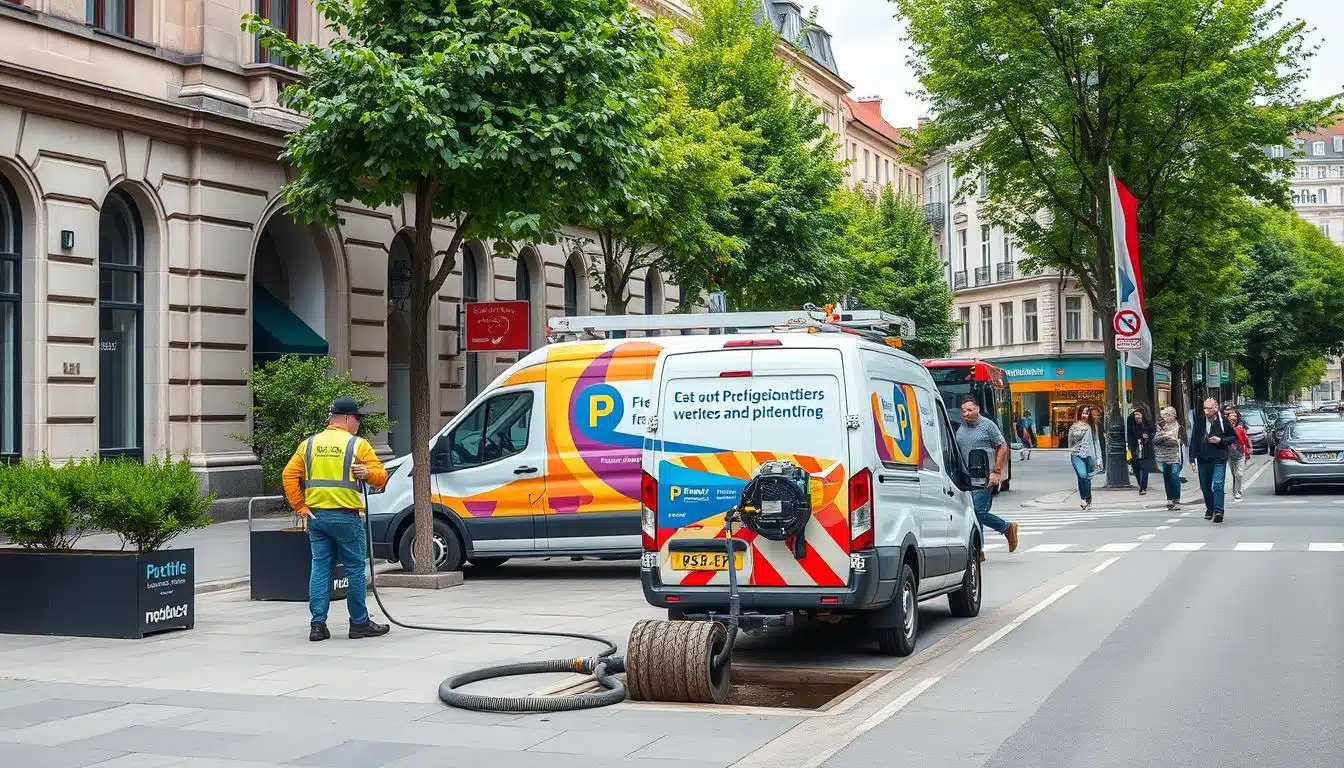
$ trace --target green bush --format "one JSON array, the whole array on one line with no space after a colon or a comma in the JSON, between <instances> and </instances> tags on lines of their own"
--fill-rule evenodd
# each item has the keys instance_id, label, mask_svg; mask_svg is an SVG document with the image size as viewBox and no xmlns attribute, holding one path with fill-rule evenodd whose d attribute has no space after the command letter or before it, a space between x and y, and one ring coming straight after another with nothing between
<instances>
[{"instance_id":1,"label":"green bush","mask_svg":"<svg viewBox=\"0 0 1344 768\"><path fill-rule=\"evenodd\" d=\"M353 397L362 407L376 399L365 384L353 380L348 372L339 376L331 374L333 360L329 357L308 357L287 355L255 369L251 375L253 430L250 436L234 434L229 435L249 445L262 464L264 485L271 489L279 487L283 469L301 442L327 425L330 405L339 396ZM389 421L383 413L371 413L361 421L360 435L367 439L388 429Z\"/></svg>"},{"instance_id":2,"label":"green bush","mask_svg":"<svg viewBox=\"0 0 1344 768\"><path fill-rule=\"evenodd\" d=\"M157 456L149 465L125 460L106 461L97 465L97 482L92 491L91 517L95 527L118 534L124 545L130 544L137 551L155 551L184 531L209 526L212 521L207 512L215 498L215 494L201 495L198 479L185 458L175 462L166 456L162 461Z\"/></svg>"},{"instance_id":3,"label":"green bush","mask_svg":"<svg viewBox=\"0 0 1344 768\"><path fill-rule=\"evenodd\" d=\"M55 468L45 456L39 460L24 460L9 466L0 467L0 532L16 544L28 548L68 549L94 525L91 513L92 492L96 484L98 464L95 460L83 459Z\"/></svg>"}]
</instances>

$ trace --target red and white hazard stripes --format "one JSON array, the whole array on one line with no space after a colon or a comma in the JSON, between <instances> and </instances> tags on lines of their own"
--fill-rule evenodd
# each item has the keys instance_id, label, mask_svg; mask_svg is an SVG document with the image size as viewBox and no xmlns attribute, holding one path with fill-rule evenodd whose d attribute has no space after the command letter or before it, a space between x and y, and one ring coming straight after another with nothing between
<instances>
[{"instance_id":1,"label":"red and white hazard stripes","mask_svg":"<svg viewBox=\"0 0 1344 768\"><path fill-rule=\"evenodd\" d=\"M749 480L763 462L775 460L791 461L808 472L814 483L821 483L820 503L816 504L805 531L806 555L798 560L787 542L771 541L743 527L734 537L747 543L747 551L738 574L739 583L748 586L803 586L840 587L848 584L850 567L847 475L842 462L801 455L760 451L742 451L679 457L670 461L690 469ZM682 571L673 569L668 543L673 540L725 538L723 514L678 528L659 528L657 538L662 583L686 586L726 585L729 581L727 571Z\"/></svg>"}]
</instances>

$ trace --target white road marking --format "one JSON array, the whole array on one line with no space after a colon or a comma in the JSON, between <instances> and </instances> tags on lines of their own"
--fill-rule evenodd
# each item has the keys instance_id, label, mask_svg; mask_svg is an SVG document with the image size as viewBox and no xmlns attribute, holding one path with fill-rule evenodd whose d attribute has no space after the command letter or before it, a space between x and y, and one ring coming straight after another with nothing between
<instances>
[{"instance_id":1,"label":"white road marking","mask_svg":"<svg viewBox=\"0 0 1344 768\"><path fill-rule=\"evenodd\" d=\"M1177 542L1168 544L1165 548L1166 551L1197 551L1205 546L1206 542Z\"/></svg>"},{"instance_id":2,"label":"white road marking","mask_svg":"<svg viewBox=\"0 0 1344 768\"><path fill-rule=\"evenodd\" d=\"M1119 560L1119 556L1114 556L1095 567L1092 571L1093 574L1099 573Z\"/></svg>"},{"instance_id":3,"label":"white road marking","mask_svg":"<svg viewBox=\"0 0 1344 768\"><path fill-rule=\"evenodd\" d=\"M1041 544L1043 545L1038 545L1026 551L1028 553L1034 552L1051 553L1056 553L1066 551L1072 544Z\"/></svg>"},{"instance_id":4,"label":"white road marking","mask_svg":"<svg viewBox=\"0 0 1344 768\"><path fill-rule=\"evenodd\" d=\"M1273 542L1240 542L1234 547L1234 551L1268 551L1272 550Z\"/></svg>"},{"instance_id":5,"label":"white road marking","mask_svg":"<svg viewBox=\"0 0 1344 768\"><path fill-rule=\"evenodd\" d=\"M1327 552L1344 552L1344 542L1334 542L1332 543L1310 543L1308 547L1308 551Z\"/></svg>"},{"instance_id":6,"label":"white road marking","mask_svg":"<svg viewBox=\"0 0 1344 768\"><path fill-rule=\"evenodd\" d=\"M996 632L970 649L970 654L974 655L986 649L1037 614L1077 587L1076 583L1062 587L1054 593L1022 614L1007 625Z\"/></svg>"},{"instance_id":7,"label":"white road marking","mask_svg":"<svg viewBox=\"0 0 1344 768\"><path fill-rule=\"evenodd\" d=\"M1180 518L1179 517L1177 518L1171 518L1166 520L1165 522L1170 524L1171 523L1176 523L1180 522Z\"/></svg>"},{"instance_id":8,"label":"white road marking","mask_svg":"<svg viewBox=\"0 0 1344 768\"><path fill-rule=\"evenodd\" d=\"M1155 534L1150 533L1148 534L1143 534L1136 537L1141 540L1148 540L1154 538Z\"/></svg>"},{"instance_id":9,"label":"white road marking","mask_svg":"<svg viewBox=\"0 0 1344 768\"><path fill-rule=\"evenodd\" d=\"M1136 543L1111 543L1104 545L1097 550L1099 552L1129 552L1141 546Z\"/></svg>"},{"instance_id":10,"label":"white road marking","mask_svg":"<svg viewBox=\"0 0 1344 768\"><path fill-rule=\"evenodd\" d=\"M855 731L859 734L865 733L891 717L916 699L920 695L939 681L942 677L931 677L920 682L883 707L861 723Z\"/></svg>"},{"instance_id":11,"label":"white road marking","mask_svg":"<svg viewBox=\"0 0 1344 768\"><path fill-rule=\"evenodd\" d=\"M995 550L1000 549L1005 547L1006 545L1002 543L990 543L992 544L987 544L982 548L986 551Z\"/></svg>"},{"instance_id":12,"label":"white road marking","mask_svg":"<svg viewBox=\"0 0 1344 768\"><path fill-rule=\"evenodd\" d=\"M1249 489L1272 465L1272 461L1266 461L1264 465L1259 470L1255 472L1247 479L1243 482L1243 489Z\"/></svg>"}]
</instances>

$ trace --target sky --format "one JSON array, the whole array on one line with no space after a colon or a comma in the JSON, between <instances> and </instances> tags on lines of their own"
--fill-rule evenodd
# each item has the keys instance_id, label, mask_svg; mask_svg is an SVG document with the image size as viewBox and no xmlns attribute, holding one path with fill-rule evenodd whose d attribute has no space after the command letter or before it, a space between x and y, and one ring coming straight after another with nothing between
<instances>
[{"instance_id":1,"label":"sky","mask_svg":"<svg viewBox=\"0 0 1344 768\"><path fill-rule=\"evenodd\" d=\"M889 0L799 0L806 11L817 8L819 23L831 33L833 50L841 76L854 85L854 96L883 96L883 116L897 127L914 125L918 117L928 112L928 105L908 94L919 87L906 61L903 25L895 18L895 5ZM1304 19L1307 23L1309 44L1322 44L1315 56L1308 60L1310 75L1302 87L1304 95L1311 98L1321 98L1344 90L1344 0L1285 0L1282 19Z\"/></svg>"}]
</instances>

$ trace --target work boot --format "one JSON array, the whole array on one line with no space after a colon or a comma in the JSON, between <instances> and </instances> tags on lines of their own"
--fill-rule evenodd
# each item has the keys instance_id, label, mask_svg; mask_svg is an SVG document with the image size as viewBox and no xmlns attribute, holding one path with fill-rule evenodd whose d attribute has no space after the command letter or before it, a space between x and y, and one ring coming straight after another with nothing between
<instances>
[{"instance_id":1,"label":"work boot","mask_svg":"<svg viewBox=\"0 0 1344 768\"><path fill-rule=\"evenodd\" d=\"M362 624L351 624L349 632L349 637L355 639L380 636L387 634L390 630L390 626L379 624L370 618Z\"/></svg>"},{"instance_id":2,"label":"work boot","mask_svg":"<svg viewBox=\"0 0 1344 768\"><path fill-rule=\"evenodd\" d=\"M1010 552L1015 552L1018 546L1018 524L1015 522L1009 525L1005 535L1008 542Z\"/></svg>"},{"instance_id":3,"label":"work boot","mask_svg":"<svg viewBox=\"0 0 1344 768\"><path fill-rule=\"evenodd\" d=\"M331 635L325 622L312 622L310 625L310 641L320 641L330 639Z\"/></svg>"},{"instance_id":4,"label":"work boot","mask_svg":"<svg viewBox=\"0 0 1344 768\"><path fill-rule=\"evenodd\" d=\"M1221 511L1214 514L1212 519L1214 523L1222 523L1224 519L1224 515Z\"/></svg>"},{"instance_id":5,"label":"work boot","mask_svg":"<svg viewBox=\"0 0 1344 768\"><path fill-rule=\"evenodd\" d=\"M1205 512L1204 519L1207 520L1212 520L1214 516L1213 511L1209 510Z\"/></svg>"}]
</instances>

